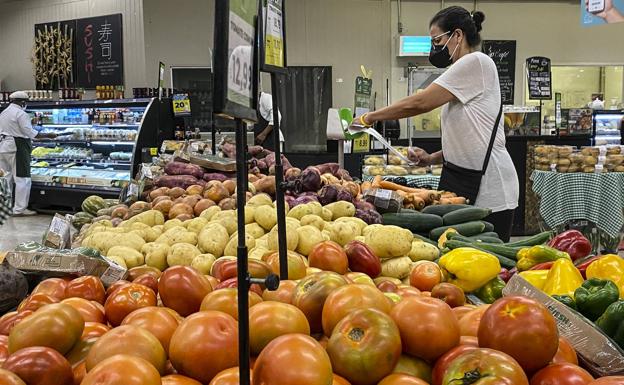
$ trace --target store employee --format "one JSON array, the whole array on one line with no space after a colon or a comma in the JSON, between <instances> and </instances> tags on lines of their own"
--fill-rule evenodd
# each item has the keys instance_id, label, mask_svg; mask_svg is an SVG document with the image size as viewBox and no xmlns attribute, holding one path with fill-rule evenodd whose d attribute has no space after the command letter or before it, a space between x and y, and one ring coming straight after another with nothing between
<instances>
[{"instance_id":1,"label":"store employee","mask_svg":"<svg viewBox=\"0 0 624 385\"><path fill-rule=\"evenodd\" d=\"M501 108L501 95L496 65L490 57L478 51L481 40L480 33L485 16L482 12L476 12L472 15L463 7L453 6L439 11L430 22L430 34L432 38L432 46L429 59L432 64L439 68L451 67L423 91L403 99L385 108L362 115L354 120L354 128L371 125L377 121L399 119L425 113L444 105L441 116L442 134L442 151L430 154L419 148L410 148L409 157L418 165L445 164L445 169L451 163L464 169L481 171L497 117ZM490 208L494 214L485 219L495 225L495 230L503 240L509 240L513 218L513 211L518 205L519 188L517 174L511 158L505 147L505 133L502 118L498 124L490 157L484 175L473 184L478 190L474 204L480 207ZM440 188L450 185L448 176L457 176L453 173L445 173L443 168L440 184ZM455 183L463 184L475 178L461 177L453 179Z\"/></svg>"},{"instance_id":2,"label":"store employee","mask_svg":"<svg viewBox=\"0 0 624 385\"><path fill-rule=\"evenodd\" d=\"M26 216L33 215L37 213L27 209L30 193L31 184L30 171L30 159L32 148L31 138L55 138L56 133L42 134L33 129L30 116L25 111L29 98L27 93L22 91L16 91L9 96L11 103L0 115L0 168L8 172L9 184L13 178L15 185L15 203L13 209L13 216Z\"/></svg>"},{"instance_id":3,"label":"store employee","mask_svg":"<svg viewBox=\"0 0 624 385\"><path fill-rule=\"evenodd\" d=\"M261 92L259 99L257 112L258 122L254 127L255 143L262 146L267 149L274 151L275 147L273 129L274 125L272 95L264 92ZM280 145L283 145L284 138L280 129L279 135ZM281 115L278 110L278 116L281 124Z\"/></svg>"}]
</instances>

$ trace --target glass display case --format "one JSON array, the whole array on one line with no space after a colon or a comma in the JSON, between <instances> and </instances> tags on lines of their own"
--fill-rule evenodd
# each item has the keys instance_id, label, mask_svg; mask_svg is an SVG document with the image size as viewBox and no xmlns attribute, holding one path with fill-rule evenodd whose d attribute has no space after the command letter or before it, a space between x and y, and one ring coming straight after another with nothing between
<instances>
[{"instance_id":1,"label":"glass display case","mask_svg":"<svg viewBox=\"0 0 624 385\"><path fill-rule=\"evenodd\" d=\"M561 112L562 117L561 122L561 126L559 130L559 136L586 135L591 135L592 131L592 110L587 108L571 108L569 109L562 109Z\"/></svg>"},{"instance_id":2,"label":"glass display case","mask_svg":"<svg viewBox=\"0 0 624 385\"><path fill-rule=\"evenodd\" d=\"M593 144L598 146L603 145L615 144L616 145L624 144L622 141L622 133L624 121L624 110L601 110L593 112L593 121L594 131Z\"/></svg>"},{"instance_id":3,"label":"glass display case","mask_svg":"<svg viewBox=\"0 0 624 385\"><path fill-rule=\"evenodd\" d=\"M529 106L503 106L504 120L504 125L506 136L536 136L540 135L541 123L541 113L539 107Z\"/></svg>"}]
</instances>

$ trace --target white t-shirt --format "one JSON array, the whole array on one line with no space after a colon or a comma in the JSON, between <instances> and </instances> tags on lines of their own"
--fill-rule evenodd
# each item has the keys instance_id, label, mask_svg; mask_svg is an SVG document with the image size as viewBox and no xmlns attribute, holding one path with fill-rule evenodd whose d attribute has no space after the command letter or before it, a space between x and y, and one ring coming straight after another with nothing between
<instances>
[{"instance_id":1,"label":"white t-shirt","mask_svg":"<svg viewBox=\"0 0 624 385\"><path fill-rule=\"evenodd\" d=\"M273 125L274 120L273 115L273 108L272 95L268 94L269 93L262 92L259 101L258 106L259 112L263 119L269 122L269 125ZM279 134L279 138L280 142L284 142L284 137L280 128ZM281 114L278 110L278 114L280 125L281 123Z\"/></svg>"},{"instance_id":2,"label":"white t-shirt","mask_svg":"<svg viewBox=\"0 0 624 385\"><path fill-rule=\"evenodd\" d=\"M482 168L494 124L499 111L501 98L498 75L495 64L490 57L480 52L473 52L462 57L458 60L434 82L452 93L457 99L444 106L441 114L442 134L442 149L445 160L462 167L477 170ZM494 212L514 209L518 206L519 186L517 174L511 158L505 146L504 118L501 117L489 164L481 183L480 190L475 203L476 206L490 208Z\"/></svg>"}]
</instances>

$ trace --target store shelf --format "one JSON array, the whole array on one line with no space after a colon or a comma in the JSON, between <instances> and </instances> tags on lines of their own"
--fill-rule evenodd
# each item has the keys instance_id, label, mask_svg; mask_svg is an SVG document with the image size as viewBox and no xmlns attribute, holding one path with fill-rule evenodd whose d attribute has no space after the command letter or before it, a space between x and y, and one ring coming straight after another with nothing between
<instances>
[{"instance_id":1,"label":"store shelf","mask_svg":"<svg viewBox=\"0 0 624 385\"><path fill-rule=\"evenodd\" d=\"M111 145L134 145L136 141L130 141L108 140L90 140L86 139L84 140L66 140L61 141L47 140L33 140L33 144L53 144L57 146L60 146L68 144L80 144Z\"/></svg>"},{"instance_id":2,"label":"store shelf","mask_svg":"<svg viewBox=\"0 0 624 385\"><path fill-rule=\"evenodd\" d=\"M81 158L60 158L38 157L32 157L32 160L37 161L56 162L65 163L69 162L78 163L87 163L101 165L105 164L118 165L130 165L132 160L121 160L103 159Z\"/></svg>"},{"instance_id":3,"label":"store shelf","mask_svg":"<svg viewBox=\"0 0 624 385\"><path fill-rule=\"evenodd\" d=\"M61 189L72 189L80 191L88 192L103 191L117 193L121 191L120 187L93 186L78 184L67 184L52 182L42 182L33 180L32 185L36 187L44 187L49 188L51 187Z\"/></svg>"},{"instance_id":4,"label":"store shelf","mask_svg":"<svg viewBox=\"0 0 624 385\"><path fill-rule=\"evenodd\" d=\"M116 107L131 106L139 104L145 105L151 102L154 98L138 98L136 99L120 99L98 100L75 100L53 101L33 101L29 102L29 109L33 107L51 107L58 106L63 108L80 107Z\"/></svg>"}]
</instances>

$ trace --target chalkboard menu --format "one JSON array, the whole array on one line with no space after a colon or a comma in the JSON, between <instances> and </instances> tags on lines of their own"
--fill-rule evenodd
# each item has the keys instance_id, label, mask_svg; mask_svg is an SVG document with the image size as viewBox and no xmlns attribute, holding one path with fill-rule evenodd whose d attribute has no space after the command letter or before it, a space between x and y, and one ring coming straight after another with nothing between
<instances>
[{"instance_id":1,"label":"chalkboard menu","mask_svg":"<svg viewBox=\"0 0 624 385\"><path fill-rule=\"evenodd\" d=\"M122 29L122 14L115 14L103 16L79 19L77 21L76 61L77 65L77 82L79 87L92 89L99 85L124 85Z\"/></svg>"},{"instance_id":2,"label":"chalkboard menu","mask_svg":"<svg viewBox=\"0 0 624 385\"><path fill-rule=\"evenodd\" d=\"M529 100L552 100L552 88L551 61L549 58L541 57L531 57L526 59L527 77L527 81L529 89Z\"/></svg>"},{"instance_id":3,"label":"chalkboard menu","mask_svg":"<svg viewBox=\"0 0 624 385\"><path fill-rule=\"evenodd\" d=\"M483 52L492 58L496 65L498 73L500 85L502 102L506 105L514 105L515 73L516 51L516 40L485 40L482 45Z\"/></svg>"}]
</instances>

